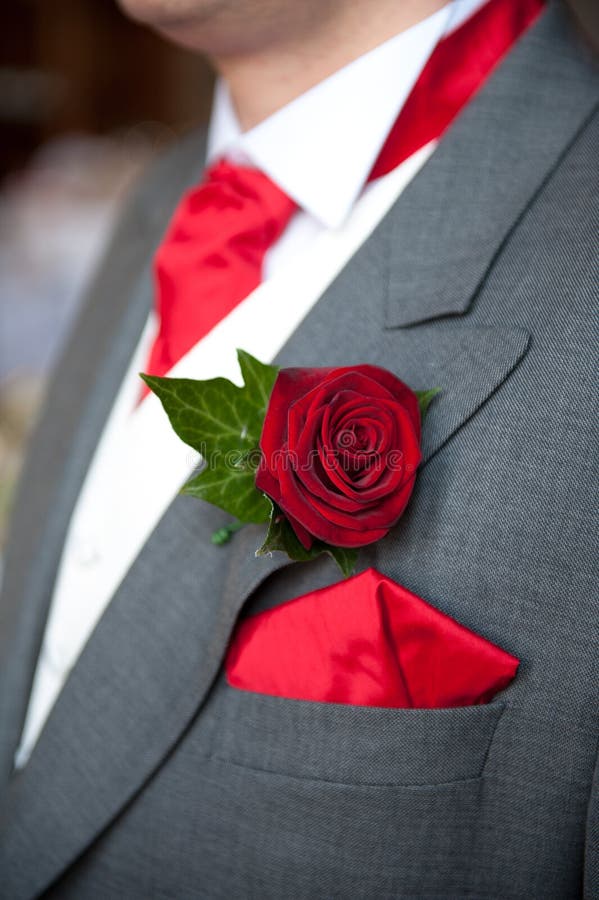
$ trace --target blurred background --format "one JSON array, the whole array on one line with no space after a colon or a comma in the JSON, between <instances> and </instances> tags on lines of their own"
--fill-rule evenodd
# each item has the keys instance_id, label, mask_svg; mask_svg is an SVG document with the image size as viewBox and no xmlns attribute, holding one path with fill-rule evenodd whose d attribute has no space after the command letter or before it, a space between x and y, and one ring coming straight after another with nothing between
<instances>
[{"instance_id":1,"label":"blurred background","mask_svg":"<svg viewBox=\"0 0 599 900\"><path fill-rule=\"evenodd\" d=\"M149 31L125 19L112 0L6 0L0 4L0 551L5 538L7 515L21 461L24 443L43 393L45 380L72 320L85 285L133 179L151 158L181 133L208 119L213 77L202 59L166 43Z\"/></svg>"},{"instance_id":2,"label":"blurred background","mask_svg":"<svg viewBox=\"0 0 599 900\"><path fill-rule=\"evenodd\" d=\"M208 119L213 81L207 65L198 57L167 44L147 30L126 20L112 0L5 0L0 5L0 554L5 537L7 517L26 439L43 393L46 376L60 349L88 279L131 182L151 158L183 132ZM595 0L570 0L582 27L596 44L599 40L599 3Z\"/></svg>"}]
</instances>

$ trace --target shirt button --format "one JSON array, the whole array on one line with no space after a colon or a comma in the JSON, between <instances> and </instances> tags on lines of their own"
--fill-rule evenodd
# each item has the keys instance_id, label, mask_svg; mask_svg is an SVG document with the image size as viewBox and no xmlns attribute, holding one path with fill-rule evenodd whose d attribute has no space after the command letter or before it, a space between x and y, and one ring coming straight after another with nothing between
<instances>
[{"instance_id":1,"label":"shirt button","mask_svg":"<svg viewBox=\"0 0 599 900\"><path fill-rule=\"evenodd\" d=\"M89 568L98 564L101 558L101 555L98 548L94 542L88 539L80 539L75 542L73 550L73 559L78 565L85 568Z\"/></svg>"},{"instance_id":2,"label":"shirt button","mask_svg":"<svg viewBox=\"0 0 599 900\"><path fill-rule=\"evenodd\" d=\"M68 671L68 657L66 648L55 641L51 643L48 641L43 645L42 659L51 670L62 678L65 678Z\"/></svg>"}]
</instances>

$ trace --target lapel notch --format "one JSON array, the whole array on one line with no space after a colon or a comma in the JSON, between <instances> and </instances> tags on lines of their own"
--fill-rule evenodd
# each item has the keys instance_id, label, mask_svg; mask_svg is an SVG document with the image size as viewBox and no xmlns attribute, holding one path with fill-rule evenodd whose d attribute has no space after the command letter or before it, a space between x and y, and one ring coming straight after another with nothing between
<instances>
[{"instance_id":1,"label":"lapel notch","mask_svg":"<svg viewBox=\"0 0 599 900\"><path fill-rule=\"evenodd\" d=\"M425 166L403 194L393 217L393 230L388 248L390 255L385 314L387 328L404 328L443 317L465 314L506 239L597 104L598 80L581 49L581 42L567 13L559 3L552 4L524 36L450 128Z\"/></svg>"}]
</instances>

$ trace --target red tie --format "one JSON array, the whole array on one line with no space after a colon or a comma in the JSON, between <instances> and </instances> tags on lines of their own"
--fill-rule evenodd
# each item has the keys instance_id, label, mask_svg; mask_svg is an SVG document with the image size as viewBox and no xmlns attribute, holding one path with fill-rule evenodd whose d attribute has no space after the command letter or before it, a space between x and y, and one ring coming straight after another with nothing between
<instances>
[{"instance_id":1,"label":"red tie","mask_svg":"<svg viewBox=\"0 0 599 900\"><path fill-rule=\"evenodd\" d=\"M297 206L267 176L254 169L221 162L208 169L201 184L183 196L155 258L156 296L159 329L145 372L162 376L260 284L265 254L283 232ZM421 74L392 129L368 180L383 176L430 141L439 138L506 53L542 10L544 0L490 0L459 28L440 41ZM144 385L142 397L149 391Z\"/></svg>"},{"instance_id":2,"label":"red tie","mask_svg":"<svg viewBox=\"0 0 599 900\"><path fill-rule=\"evenodd\" d=\"M181 201L155 258L157 310L160 327L150 355L147 371L155 375L163 375L260 283L264 256L283 231L297 206L266 176L256 169L219 162L207 170L202 183L188 192Z\"/></svg>"}]
</instances>

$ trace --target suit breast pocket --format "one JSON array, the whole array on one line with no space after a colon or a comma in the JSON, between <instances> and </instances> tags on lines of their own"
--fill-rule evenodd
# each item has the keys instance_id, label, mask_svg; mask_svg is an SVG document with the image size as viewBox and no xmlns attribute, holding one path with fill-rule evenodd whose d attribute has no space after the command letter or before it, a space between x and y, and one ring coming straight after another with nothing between
<instances>
[{"instance_id":1,"label":"suit breast pocket","mask_svg":"<svg viewBox=\"0 0 599 900\"><path fill-rule=\"evenodd\" d=\"M209 724L213 758L266 773L352 784L437 785L479 778L482 774L494 733L505 706L500 700L484 705L444 709L397 709L285 699L231 688L223 678L216 687L203 715L205 725Z\"/></svg>"},{"instance_id":2,"label":"suit breast pocket","mask_svg":"<svg viewBox=\"0 0 599 900\"><path fill-rule=\"evenodd\" d=\"M190 737L202 751L194 760L198 781L194 791L208 790L206 826L198 831L206 836L206 853L218 855L227 896L313 900L317 897L346 898L405 898L481 896L504 897L507 893L474 892L473 868L479 837L487 833L488 779L483 777L486 759L505 705L498 700L485 705L444 709L398 709L289 699L232 688L223 677L217 684Z\"/></svg>"}]
</instances>

